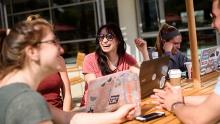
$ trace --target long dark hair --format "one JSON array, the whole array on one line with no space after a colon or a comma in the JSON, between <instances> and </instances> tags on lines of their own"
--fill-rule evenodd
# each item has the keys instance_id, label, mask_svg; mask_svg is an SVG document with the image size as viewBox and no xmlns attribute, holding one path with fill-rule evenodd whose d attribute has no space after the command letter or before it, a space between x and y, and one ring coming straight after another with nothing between
<instances>
[{"instance_id":1,"label":"long dark hair","mask_svg":"<svg viewBox=\"0 0 220 124\"><path fill-rule=\"evenodd\" d=\"M117 61L119 61L121 57L125 55L126 49L126 44L123 38L122 32L121 31L119 27L120 26L118 26L114 24L108 24L101 26L98 31L97 36L100 34L103 29L106 29L107 33L113 34L115 38L116 38L118 42L117 55L119 56L119 60ZM96 39L96 43L97 47L96 50L96 54L98 58L97 61L98 61L98 65L102 73L102 75L107 75L112 73L115 72L111 70L108 64L107 60L106 53L103 52L100 45L99 46L99 41L98 36Z\"/></svg>"}]
</instances>

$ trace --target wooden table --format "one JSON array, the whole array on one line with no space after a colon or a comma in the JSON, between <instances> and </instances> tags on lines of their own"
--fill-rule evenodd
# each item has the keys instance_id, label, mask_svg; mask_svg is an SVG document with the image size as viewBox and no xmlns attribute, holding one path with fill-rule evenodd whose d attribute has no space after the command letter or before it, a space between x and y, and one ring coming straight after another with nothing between
<instances>
[{"instance_id":1,"label":"wooden table","mask_svg":"<svg viewBox=\"0 0 220 124\"><path fill-rule=\"evenodd\" d=\"M184 96L193 95L202 95L209 94L212 92L213 92L214 87L217 81L217 79L220 74L219 72L215 72L202 76L202 84L201 88L193 88L193 86L192 81L188 80L182 80L181 86L184 90L183 91ZM142 122L135 120L129 121L125 123L127 124L163 124L181 124L181 122L176 116L169 112L165 110L163 110L165 113L165 117L163 117L146 122ZM142 100L141 105L142 110L142 114L145 114L157 111L154 107L154 105L153 104L149 104L151 103L151 99L149 98L145 98L147 99Z\"/></svg>"}]
</instances>

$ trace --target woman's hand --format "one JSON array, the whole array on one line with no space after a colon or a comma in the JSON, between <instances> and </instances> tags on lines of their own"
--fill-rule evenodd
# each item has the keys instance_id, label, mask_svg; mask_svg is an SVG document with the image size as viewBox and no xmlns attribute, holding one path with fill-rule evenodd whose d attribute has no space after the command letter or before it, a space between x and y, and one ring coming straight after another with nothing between
<instances>
[{"instance_id":1,"label":"woman's hand","mask_svg":"<svg viewBox=\"0 0 220 124\"><path fill-rule=\"evenodd\" d=\"M141 53L145 52L146 50L147 52L147 42L144 40L140 38L136 38L134 41L136 46Z\"/></svg>"},{"instance_id":2,"label":"woman's hand","mask_svg":"<svg viewBox=\"0 0 220 124\"><path fill-rule=\"evenodd\" d=\"M147 48L147 42L144 40L140 38L136 38L134 41L136 46L140 52L141 52L143 57L145 61L148 60L149 60L149 56Z\"/></svg>"},{"instance_id":3,"label":"woman's hand","mask_svg":"<svg viewBox=\"0 0 220 124\"><path fill-rule=\"evenodd\" d=\"M169 42L165 42L163 48L165 52L171 52L173 48L173 43Z\"/></svg>"},{"instance_id":4,"label":"woman's hand","mask_svg":"<svg viewBox=\"0 0 220 124\"><path fill-rule=\"evenodd\" d=\"M113 113L115 114L115 118L116 116L119 123L120 123L124 122L128 120L132 120L134 118L135 110L135 104L128 104L121 106L121 107Z\"/></svg>"}]
</instances>

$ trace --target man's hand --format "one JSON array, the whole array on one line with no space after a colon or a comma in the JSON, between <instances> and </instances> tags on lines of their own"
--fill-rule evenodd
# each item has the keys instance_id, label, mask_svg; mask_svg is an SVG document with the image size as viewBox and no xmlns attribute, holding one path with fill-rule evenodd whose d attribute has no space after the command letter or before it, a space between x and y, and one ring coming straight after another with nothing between
<instances>
[{"instance_id":1,"label":"man's hand","mask_svg":"<svg viewBox=\"0 0 220 124\"><path fill-rule=\"evenodd\" d=\"M169 111L171 111L172 104L178 102L184 102L183 100L182 91L182 90L179 86L178 88L176 87L171 86L169 83L166 83L166 86L164 90L156 89L154 89L154 93L156 93L150 97L153 98L157 101L154 101L155 105L156 104L160 107L166 108Z\"/></svg>"}]
</instances>

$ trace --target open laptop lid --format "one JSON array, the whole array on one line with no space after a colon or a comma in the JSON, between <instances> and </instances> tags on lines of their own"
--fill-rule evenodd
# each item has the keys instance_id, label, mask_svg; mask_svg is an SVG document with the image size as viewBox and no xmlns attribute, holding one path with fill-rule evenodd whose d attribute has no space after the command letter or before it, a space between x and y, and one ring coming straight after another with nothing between
<instances>
[{"instance_id":1,"label":"open laptop lid","mask_svg":"<svg viewBox=\"0 0 220 124\"><path fill-rule=\"evenodd\" d=\"M141 97L142 99L145 98L153 93L153 89L157 88L163 88L165 83L167 73L168 69L168 65L169 61L170 58L167 56L163 57L162 57L155 59L153 59L149 61L145 61L141 64L139 77L141 90Z\"/></svg>"},{"instance_id":2,"label":"open laptop lid","mask_svg":"<svg viewBox=\"0 0 220 124\"><path fill-rule=\"evenodd\" d=\"M200 69L201 75L203 75L211 72L217 70L215 69L219 69L220 65L219 67L220 63L219 61L220 59L220 48L218 47L209 47L211 48L206 48L201 50L200 57Z\"/></svg>"},{"instance_id":3,"label":"open laptop lid","mask_svg":"<svg viewBox=\"0 0 220 124\"><path fill-rule=\"evenodd\" d=\"M140 88L138 74L134 73L129 70L125 70L127 71L122 71L104 76L96 78L96 79L88 83L88 95L86 98L86 111L89 112L106 112L113 111L120 107L121 105L130 103L135 104L136 104L136 109L135 114L136 116L140 115L141 111L140 106L141 97L140 96Z\"/></svg>"}]
</instances>

